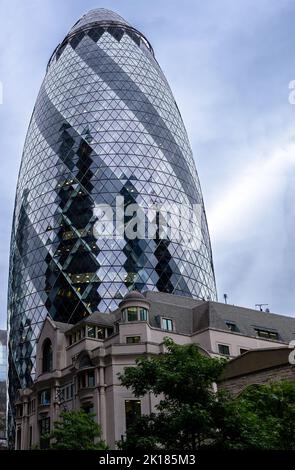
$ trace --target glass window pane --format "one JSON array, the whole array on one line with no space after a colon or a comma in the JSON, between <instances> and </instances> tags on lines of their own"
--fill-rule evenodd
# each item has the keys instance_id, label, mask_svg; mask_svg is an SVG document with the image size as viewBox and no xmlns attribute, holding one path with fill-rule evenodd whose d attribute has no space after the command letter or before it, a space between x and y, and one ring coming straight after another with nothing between
<instances>
[{"instance_id":1,"label":"glass window pane","mask_svg":"<svg viewBox=\"0 0 295 470\"><path fill-rule=\"evenodd\" d=\"M88 372L88 387L94 387L95 385L95 377L94 370Z\"/></svg>"},{"instance_id":2,"label":"glass window pane","mask_svg":"<svg viewBox=\"0 0 295 470\"><path fill-rule=\"evenodd\" d=\"M128 321L137 321L138 319L138 314L137 307L130 307L127 309L128 313Z\"/></svg>"},{"instance_id":3,"label":"glass window pane","mask_svg":"<svg viewBox=\"0 0 295 470\"><path fill-rule=\"evenodd\" d=\"M98 327L97 330L97 338L100 339L104 339L105 337L105 329L100 327Z\"/></svg>"},{"instance_id":4,"label":"glass window pane","mask_svg":"<svg viewBox=\"0 0 295 470\"><path fill-rule=\"evenodd\" d=\"M93 326L87 326L87 336L91 338L95 338L95 327Z\"/></svg>"},{"instance_id":5,"label":"glass window pane","mask_svg":"<svg viewBox=\"0 0 295 470\"><path fill-rule=\"evenodd\" d=\"M125 412L126 426L126 430L131 426L136 419L136 418L141 416L141 401L139 400L126 400L125 403Z\"/></svg>"},{"instance_id":6,"label":"glass window pane","mask_svg":"<svg viewBox=\"0 0 295 470\"><path fill-rule=\"evenodd\" d=\"M131 336L126 338L126 342L129 344L134 343L139 343L141 338L139 337L141 336Z\"/></svg>"},{"instance_id":7,"label":"glass window pane","mask_svg":"<svg viewBox=\"0 0 295 470\"><path fill-rule=\"evenodd\" d=\"M162 328L165 330L172 331L173 329L173 321L171 319L163 318L162 319Z\"/></svg>"},{"instance_id":8,"label":"glass window pane","mask_svg":"<svg viewBox=\"0 0 295 470\"><path fill-rule=\"evenodd\" d=\"M143 308L140 308L140 320L143 321L147 321L148 314L147 309Z\"/></svg>"},{"instance_id":9,"label":"glass window pane","mask_svg":"<svg viewBox=\"0 0 295 470\"><path fill-rule=\"evenodd\" d=\"M218 344L218 350L220 354L228 356L230 355L230 350L228 345Z\"/></svg>"}]
</instances>

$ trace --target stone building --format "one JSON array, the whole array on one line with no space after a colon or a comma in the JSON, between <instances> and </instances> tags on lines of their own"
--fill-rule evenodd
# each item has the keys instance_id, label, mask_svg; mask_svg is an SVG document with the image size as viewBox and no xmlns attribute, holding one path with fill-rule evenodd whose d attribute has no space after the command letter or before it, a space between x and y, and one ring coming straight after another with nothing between
<instances>
[{"instance_id":1,"label":"stone building","mask_svg":"<svg viewBox=\"0 0 295 470\"><path fill-rule=\"evenodd\" d=\"M116 442L123 437L129 424L137 414L148 414L156 409L157 399L151 394L137 400L129 390L121 386L118 375L126 367L134 365L136 358L145 355L154 355L164 352L163 339L169 335L177 344L197 343L202 353L211 356L223 356L236 359L232 360L224 378L229 386L232 377L239 372L239 366L235 370L235 364L247 364L247 358L253 357L252 366L259 365L255 355L255 349L259 348L270 354L274 361L277 356L278 367L286 367L280 362L295 331L295 318L288 317L209 301L202 301L184 297L150 291L143 294L133 291L126 295L117 309L107 315L97 312L90 315L74 325L57 322L47 316L37 342L36 378L31 388L19 389L16 420L16 449L27 449L39 444L41 435L49 431L62 410L82 409L95 414L97 422L101 424L103 437L112 449L116 447Z\"/></svg>"},{"instance_id":2,"label":"stone building","mask_svg":"<svg viewBox=\"0 0 295 470\"><path fill-rule=\"evenodd\" d=\"M295 366L289 363L290 348L269 348L263 349L251 350L229 362L222 376L219 387L230 392L235 396L251 385L256 385L270 383L282 380L295 381Z\"/></svg>"}]
</instances>

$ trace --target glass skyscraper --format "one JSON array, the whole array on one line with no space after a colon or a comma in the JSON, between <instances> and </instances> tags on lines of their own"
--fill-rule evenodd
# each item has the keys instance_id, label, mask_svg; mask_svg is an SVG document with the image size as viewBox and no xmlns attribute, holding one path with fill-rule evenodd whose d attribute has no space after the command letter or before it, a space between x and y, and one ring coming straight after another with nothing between
<instances>
[{"instance_id":1,"label":"glass skyscraper","mask_svg":"<svg viewBox=\"0 0 295 470\"><path fill-rule=\"evenodd\" d=\"M188 138L178 107L149 42L144 35L115 13L104 9L97 9L87 13L74 25L62 43L58 45L49 61L45 78L41 87L31 119L25 143L17 188L11 246L9 293L9 362L10 398L13 403L15 390L30 385L34 374L35 343L43 321L48 314L57 321L74 323L95 311L107 312L115 308L128 290L153 290L194 297L215 300L216 292L211 250L206 218L200 186ZM201 209L199 221L199 242L196 248L188 249L182 241L158 236L130 239L125 236L120 238L98 237L96 225L100 216L96 209L98 205L105 204L114 207L118 197L123 198L124 208L133 203L144 207L166 203L187 206L198 205ZM128 225L130 217L124 216L124 226ZM156 228L161 225L156 211Z\"/></svg>"}]
</instances>

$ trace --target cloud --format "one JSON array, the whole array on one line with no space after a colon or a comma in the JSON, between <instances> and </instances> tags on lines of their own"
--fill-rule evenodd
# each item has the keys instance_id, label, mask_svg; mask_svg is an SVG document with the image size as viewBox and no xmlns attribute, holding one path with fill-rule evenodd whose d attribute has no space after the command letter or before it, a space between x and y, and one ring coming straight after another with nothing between
<instances>
[{"instance_id":1,"label":"cloud","mask_svg":"<svg viewBox=\"0 0 295 470\"><path fill-rule=\"evenodd\" d=\"M104 0L104 8L112 8L145 33L154 47L156 56L168 79L182 113L192 145L204 194L214 254L216 275L220 299L225 291L233 303L252 306L258 302L269 302L271 308L281 313L294 314L294 219L294 129L295 107L288 103L288 82L295 78L295 70L290 53L294 33L295 6L293 0L250 0L198 1L156 0ZM14 197L18 171L25 135L34 104L50 55L72 25L85 11L98 6L97 0L28 0L2 0L0 6L0 79L3 83L4 103L0 107L0 146L1 150L0 203L0 325L5 326L9 246Z\"/></svg>"}]
</instances>

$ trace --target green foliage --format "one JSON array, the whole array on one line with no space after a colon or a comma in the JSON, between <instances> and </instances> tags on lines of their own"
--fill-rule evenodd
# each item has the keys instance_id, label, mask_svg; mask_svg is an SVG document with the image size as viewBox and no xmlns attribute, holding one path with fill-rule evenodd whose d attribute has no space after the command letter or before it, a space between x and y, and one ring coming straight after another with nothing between
<instances>
[{"instance_id":1,"label":"green foliage","mask_svg":"<svg viewBox=\"0 0 295 470\"><path fill-rule=\"evenodd\" d=\"M212 359L201 354L197 346L193 344L181 346L174 343L170 338L166 338L164 342L167 352L166 354L158 355L151 358L143 357L136 359L137 367L126 368L124 374L120 374L119 377L123 385L131 389L136 396L141 396L152 391L155 395L164 394L171 400L183 403L194 403L197 398L200 401L207 400L212 394L211 384L217 380L224 368L226 361L222 359Z\"/></svg>"},{"instance_id":2,"label":"green foliage","mask_svg":"<svg viewBox=\"0 0 295 470\"><path fill-rule=\"evenodd\" d=\"M224 449L295 449L295 383L279 382L269 385L250 387L239 396L235 398L223 391L214 392L212 386L219 378L226 364L225 360L207 357L201 354L196 345L177 345L170 339L165 339L167 353L157 356L138 358L136 367L128 367L120 377L121 383L132 391L137 398L151 392L161 398L157 408L157 413L137 418L127 431L126 439L118 444L122 449L143 451L156 450L194 451L201 448Z\"/></svg>"},{"instance_id":3,"label":"green foliage","mask_svg":"<svg viewBox=\"0 0 295 470\"><path fill-rule=\"evenodd\" d=\"M65 411L60 414L61 420L54 423L54 428L52 432L49 436L43 436L51 441L50 448L57 450L66 450L70 449L83 450L103 450L107 449L106 444L101 439L101 428L93 419L94 415L81 410L77 411Z\"/></svg>"},{"instance_id":4,"label":"green foliage","mask_svg":"<svg viewBox=\"0 0 295 470\"><path fill-rule=\"evenodd\" d=\"M164 343L168 353L152 357L145 357L137 359L137 367L126 368L120 376L121 383L128 388L138 397L150 392L156 395L160 395L160 401L157 407L158 413L147 417L142 417L127 431L127 440L119 444L124 449L130 449L145 450L148 446L153 449L180 450L178 451L195 450L203 446L209 439L213 439L216 433L214 422L215 409L218 405L218 396L213 392L212 383L216 382L226 364L225 360L207 357L201 354L197 346L192 344L181 346L175 344L172 340L167 338Z\"/></svg>"},{"instance_id":5,"label":"green foliage","mask_svg":"<svg viewBox=\"0 0 295 470\"><path fill-rule=\"evenodd\" d=\"M280 381L269 384L261 385L254 385L247 388L234 402L236 408L243 426L241 431L241 435L248 448L263 449L286 450L295 450L295 382Z\"/></svg>"}]
</instances>

